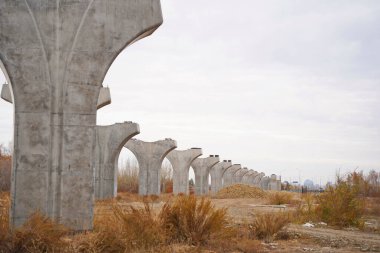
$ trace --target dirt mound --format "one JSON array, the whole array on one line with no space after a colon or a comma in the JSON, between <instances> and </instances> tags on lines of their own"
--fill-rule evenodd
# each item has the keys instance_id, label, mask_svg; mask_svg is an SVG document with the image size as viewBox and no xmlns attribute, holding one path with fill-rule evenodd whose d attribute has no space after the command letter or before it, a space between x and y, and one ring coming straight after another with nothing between
<instances>
[{"instance_id":1,"label":"dirt mound","mask_svg":"<svg viewBox=\"0 0 380 253\"><path fill-rule=\"evenodd\" d=\"M235 185L229 186L222 189L216 194L216 198L264 198L266 197L266 193L262 190L259 188L241 184L237 184Z\"/></svg>"}]
</instances>

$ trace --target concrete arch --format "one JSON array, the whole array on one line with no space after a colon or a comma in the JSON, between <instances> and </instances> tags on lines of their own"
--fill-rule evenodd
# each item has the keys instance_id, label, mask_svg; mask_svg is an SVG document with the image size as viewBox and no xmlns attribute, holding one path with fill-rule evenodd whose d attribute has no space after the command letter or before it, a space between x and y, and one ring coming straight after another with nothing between
<instances>
[{"instance_id":1,"label":"concrete arch","mask_svg":"<svg viewBox=\"0 0 380 253\"><path fill-rule=\"evenodd\" d=\"M211 194L216 194L223 186L223 174L225 170L232 166L232 164L231 160L223 160L223 162L221 162L212 167L210 171L211 179Z\"/></svg>"},{"instance_id":2,"label":"concrete arch","mask_svg":"<svg viewBox=\"0 0 380 253\"><path fill-rule=\"evenodd\" d=\"M223 187L226 187L234 184L235 182L235 173L242 168L240 164L235 164L233 165L224 171L223 178Z\"/></svg>"},{"instance_id":3,"label":"concrete arch","mask_svg":"<svg viewBox=\"0 0 380 253\"><path fill-rule=\"evenodd\" d=\"M195 175L195 193L198 195L204 195L209 193L208 181L211 168L219 162L219 156L217 155L210 155L209 157L205 158L198 158L193 161L191 166L193 167Z\"/></svg>"},{"instance_id":4,"label":"concrete arch","mask_svg":"<svg viewBox=\"0 0 380 253\"><path fill-rule=\"evenodd\" d=\"M161 25L162 19L160 0L143 0L135 1L115 0L73 1L65 3L38 0L32 1L14 0L16 1L0 1L1 14L0 19L0 37L8 39L0 40L0 58L7 72L12 87L15 104L14 143L14 184L11 195L12 202L10 215L12 225L19 226L36 210L74 230L88 230L92 228L94 197L93 185L96 112L97 98L106 73L115 59L125 47L150 34Z\"/></svg>"}]
</instances>

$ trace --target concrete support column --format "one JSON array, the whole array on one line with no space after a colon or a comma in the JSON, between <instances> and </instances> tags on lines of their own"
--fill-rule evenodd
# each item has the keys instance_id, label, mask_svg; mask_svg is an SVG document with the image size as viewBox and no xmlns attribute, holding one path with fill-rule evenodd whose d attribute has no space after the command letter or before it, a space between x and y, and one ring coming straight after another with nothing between
<instances>
[{"instance_id":1,"label":"concrete support column","mask_svg":"<svg viewBox=\"0 0 380 253\"><path fill-rule=\"evenodd\" d=\"M261 172L262 173L260 173L257 175L256 176L254 179L253 183L255 187L261 188L261 182L262 178L266 175L265 174Z\"/></svg>"},{"instance_id":2,"label":"concrete support column","mask_svg":"<svg viewBox=\"0 0 380 253\"><path fill-rule=\"evenodd\" d=\"M250 171L245 167L241 169L237 171L236 170L235 177L235 183L238 184L242 184L243 182L242 180L244 175L248 173Z\"/></svg>"},{"instance_id":3,"label":"concrete support column","mask_svg":"<svg viewBox=\"0 0 380 253\"><path fill-rule=\"evenodd\" d=\"M244 175L242 179L242 183L249 185L253 185L252 184L251 180L253 175L256 173L257 173L257 172L253 170L249 170L249 172Z\"/></svg>"},{"instance_id":4,"label":"concrete support column","mask_svg":"<svg viewBox=\"0 0 380 253\"><path fill-rule=\"evenodd\" d=\"M210 171L211 179L211 194L215 194L223 187L222 182L223 174L225 170L232 166L231 160L225 160L222 162L218 163L212 167Z\"/></svg>"},{"instance_id":5,"label":"concrete support column","mask_svg":"<svg viewBox=\"0 0 380 253\"><path fill-rule=\"evenodd\" d=\"M137 1L123 0L85 0L77 1L13 0L0 2L0 65L12 88L15 107L14 126L14 146L11 193L11 206L10 215L11 225L18 226L24 223L31 214L38 210L54 220L61 223L74 230L87 230L92 229L94 202L94 157L96 129L96 117L97 101L102 82L111 64L123 49L132 43L153 33L162 23L162 14L159 0L141 0Z\"/></svg>"},{"instance_id":6,"label":"concrete support column","mask_svg":"<svg viewBox=\"0 0 380 253\"><path fill-rule=\"evenodd\" d=\"M268 176L264 176L261 180L260 184L260 188L263 190L270 190L270 178Z\"/></svg>"},{"instance_id":7,"label":"concrete support column","mask_svg":"<svg viewBox=\"0 0 380 253\"><path fill-rule=\"evenodd\" d=\"M208 178L210 171L213 166L219 162L219 156L215 155L216 156L212 155L210 157L204 158L198 158L193 161L192 165L191 165L194 170L195 178L195 192L197 195L201 195L208 194L209 190L208 183Z\"/></svg>"},{"instance_id":8,"label":"concrete support column","mask_svg":"<svg viewBox=\"0 0 380 253\"><path fill-rule=\"evenodd\" d=\"M127 148L135 155L139 164L139 195L160 195L161 166L164 159L168 153L176 148L178 144L174 140L167 138L167 139L154 142L145 142L140 140L134 139L130 139L125 146Z\"/></svg>"},{"instance_id":9,"label":"concrete support column","mask_svg":"<svg viewBox=\"0 0 380 253\"><path fill-rule=\"evenodd\" d=\"M242 168L240 164L235 164L233 165L227 169L225 171L223 175L223 187L227 187L234 184L235 182L235 173Z\"/></svg>"},{"instance_id":10,"label":"concrete support column","mask_svg":"<svg viewBox=\"0 0 380 253\"><path fill-rule=\"evenodd\" d=\"M186 150L173 150L166 156L172 165L173 169L173 193L176 194L182 193L185 194L189 194L189 170L192 163L196 158L202 155L202 149L198 148L194 148Z\"/></svg>"},{"instance_id":11,"label":"concrete support column","mask_svg":"<svg viewBox=\"0 0 380 253\"><path fill-rule=\"evenodd\" d=\"M269 189L272 190L277 191L281 191L281 183L278 179L277 181L277 176L274 174L272 174L270 178Z\"/></svg>"},{"instance_id":12,"label":"concrete support column","mask_svg":"<svg viewBox=\"0 0 380 253\"><path fill-rule=\"evenodd\" d=\"M119 155L126 142L134 136L140 133L139 125L131 122L125 122L107 126L96 126L95 167L95 199L104 199L116 197L117 193L117 184L118 162Z\"/></svg>"}]
</instances>

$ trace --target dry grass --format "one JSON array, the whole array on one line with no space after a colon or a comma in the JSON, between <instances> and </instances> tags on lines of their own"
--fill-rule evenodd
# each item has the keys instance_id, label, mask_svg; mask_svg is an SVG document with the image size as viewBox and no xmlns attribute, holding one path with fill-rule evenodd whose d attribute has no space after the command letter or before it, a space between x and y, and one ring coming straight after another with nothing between
<instances>
[{"instance_id":1,"label":"dry grass","mask_svg":"<svg viewBox=\"0 0 380 253\"><path fill-rule=\"evenodd\" d=\"M288 213L284 213L280 212L282 213L268 213L257 215L254 220L252 225L252 229L254 234L258 239L262 239L266 242L271 242L275 239L274 238L277 233L291 222L291 215Z\"/></svg>"},{"instance_id":2,"label":"dry grass","mask_svg":"<svg viewBox=\"0 0 380 253\"><path fill-rule=\"evenodd\" d=\"M229 235L230 230L228 229L229 221L227 220L226 209L215 209L210 200L203 198L197 201L197 199L193 196L178 196L173 203L167 202L162 209L159 216L165 232L170 242L185 243L195 245L205 244L209 240L215 238L222 238Z\"/></svg>"},{"instance_id":3,"label":"dry grass","mask_svg":"<svg viewBox=\"0 0 380 253\"><path fill-rule=\"evenodd\" d=\"M216 194L215 198L227 199L244 198L265 198L267 195L264 191L259 188L250 186L249 185L239 184L234 184L236 185L229 186L222 189Z\"/></svg>"},{"instance_id":4,"label":"dry grass","mask_svg":"<svg viewBox=\"0 0 380 253\"><path fill-rule=\"evenodd\" d=\"M268 204L275 205L292 204L294 201L293 194L289 192L276 192L278 191L269 193L268 198Z\"/></svg>"},{"instance_id":5,"label":"dry grass","mask_svg":"<svg viewBox=\"0 0 380 253\"><path fill-rule=\"evenodd\" d=\"M315 221L320 220L317 216L316 209L317 208L316 201L316 197L317 196L312 193L303 194L301 200L298 204L296 208L295 215L294 215L297 222L302 223L303 223L311 221Z\"/></svg>"}]
</instances>

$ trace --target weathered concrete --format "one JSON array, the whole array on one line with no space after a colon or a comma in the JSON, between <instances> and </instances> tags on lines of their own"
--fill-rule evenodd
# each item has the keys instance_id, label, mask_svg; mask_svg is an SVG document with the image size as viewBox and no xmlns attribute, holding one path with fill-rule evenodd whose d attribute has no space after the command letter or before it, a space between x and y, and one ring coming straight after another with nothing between
<instances>
[{"instance_id":1,"label":"weathered concrete","mask_svg":"<svg viewBox=\"0 0 380 253\"><path fill-rule=\"evenodd\" d=\"M219 162L219 156L217 155L211 155L210 157L204 158L198 158L193 161L192 165L191 165L194 171L195 177L195 192L197 195L201 195L208 194L209 192L209 183L208 181L211 168Z\"/></svg>"},{"instance_id":2,"label":"weathered concrete","mask_svg":"<svg viewBox=\"0 0 380 253\"><path fill-rule=\"evenodd\" d=\"M173 193L176 194L182 193L187 194L189 193L189 170L192 163L196 158L202 155L202 149L198 148L193 148L186 150L174 150L169 153L166 157L170 162L173 168Z\"/></svg>"},{"instance_id":3,"label":"weathered concrete","mask_svg":"<svg viewBox=\"0 0 380 253\"><path fill-rule=\"evenodd\" d=\"M234 182L238 184L242 184L243 182L242 183L243 176L249 172L249 170L245 167L235 172L235 178Z\"/></svg>"},{"instance_id":4,"label":"weathered concrete","mask_svg":"<svg viewBox=\"0 0 380 253\"><path fill-rule=\"evenodd\" d=\"M170 151L174 150L177 146L177 142L173 140L168 138L167 139L154 142L145 142L140 140L134 139L130 139L125 146L127 148L135 155L139 165L139 195L160 195L161 166L164 159Z\"/></svg>"},{"instance_id":5,"label":"weathered concrete","mask_svg":"<svg viewBox=\"0 0 380 253\"><path fill-rule=\"evenodd\" d=\"M4 83L2 87L1 94L1 98L7 102L12 103L13 103L12 92L11 94L10 85L8 83Z\"/></svg>"},{"instance_id":6,"label":"weathered concrete","mask_svg":"<svg viewBox=\"0 0 380 253\"><path fill-rule=\"evenodd\" d=\"M111 104L111 97L109 88L102 87L100 90L97 103L97 109L99 109L107 105ZM13 103L12 93L10 87L11 86L7 83L6 83L4 84L3 84L1 92L1 98L6 101L10 103Z\"/></svg>"},{"instance_id":7,"label":"weathered concrete","mask_svg":"<svg viewBox=\"0 0 380 253\"><path fill-rule=\"evenodd\" d=\"M257 172L253 170L249 170L249 172L244 175L242 179L242 183L249 185L253 185L252 181L252 177L256 174L257 174Z\"/></svg>"},{"instance_id":8,"label":"weathered concrete","mask_svg":"<svg viewBox=\"0 0 380 253\"><path fill-rule=\"evenodd\" d=\"M261 178L260 187L260 188L264 190L268 190L270 189L269 185L270 181L270 178L267 176L265 176Z\"/></svg>"},{"instance_id":9,"label":"weathered concrete","mask_svg":"<svg viewBox=\"0 0 380 253\"><path fill-rule=\"evenodd\" d=\"M235 164L233 165L224 171L223 178L223 187L226 187L231 185L235 183L235 173L242 168L240 164Z\"/></svg>"},{"instance_id":10,"label":"weathered concrete","mask_svg":"<svg viewBox=\"0 0 380 253\"><path fill-rule=\"evenodd\" d=\"M231 160L225 160L222 162L218 163L212 167L210 171L211 179L211 194L216 194L223 186L222 182L223 174L225 170L232 166L232 164Z\"/></svg>"},{"instance_id":11,"label":"weathered concrete","mask_svg":"<svg viewBox=\"0 0 380 253\"><path fill-rule=\"evenodd\" d=\"M95 199L104 199L116 197L117 193L117 182L118 160L121 150L128 140L141 132L138 124L130 122L125 122L107 126L97 126L96 131L95 164Z\"/></svg>"},{"instance_id":12,"label":"weathered concrete","mask_svg":"<svg viewBox=\"0 0 380 253\"><path fill-rule=\"evenodd\" d=\"M269 190L280 191L281 191L281 181L279 180L277 180L277 176L274 174L272 174L270 178L270 180L268 188Z\"/></svg>"},{"instance_id":13,"label":"weathered concrete","mask_svg":"<svg viewBox=\"0 0 380 253\"><path fill-rule=\"evenodd\" d=\"M257 174L254 178L253 183L254 186L261 188L261 180L265 175L265 174L261 172L262 173Z\"/></svg>"},{"instance_id":14,"label":"weathered concrete","mask_svg":"<svg viewBox=\"0 0 380 253\"><path fill-rule=\"evenodd\" d=\"M97 101L102 82L112 62L125 47L142 38L151 34L162 22L162 14L159 0L92 0L70 1L59 0L55 1L37 0L7 0L0 2L0 66L7 77L12 88L15 106L14 129L14 152L11 194L11 224L17 226L23 224L30 215L37 210L51 218L75 230L92 229L94 195L94 157Z\"/></svg>"}]
</instances>

